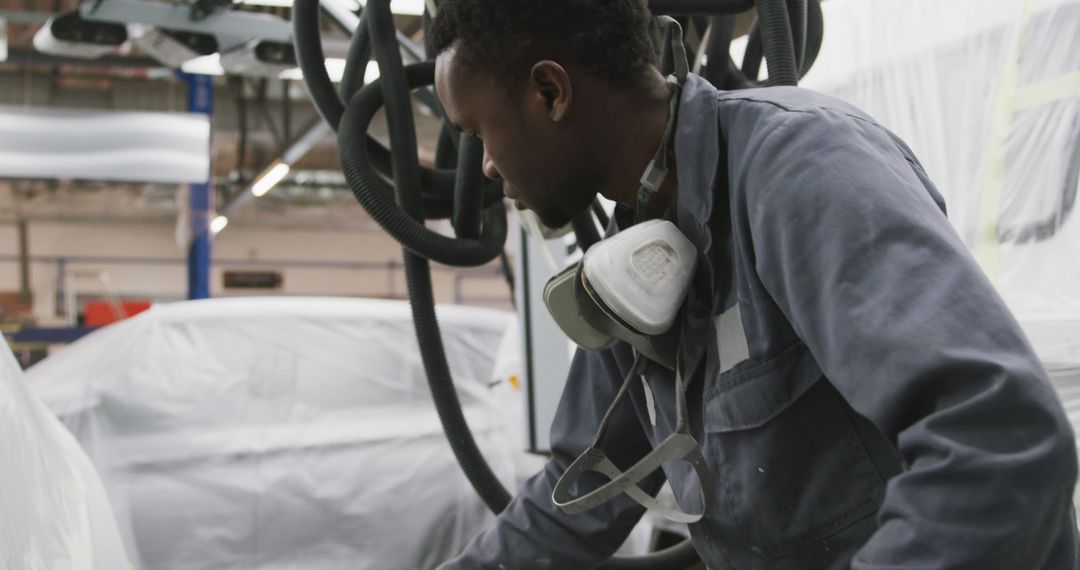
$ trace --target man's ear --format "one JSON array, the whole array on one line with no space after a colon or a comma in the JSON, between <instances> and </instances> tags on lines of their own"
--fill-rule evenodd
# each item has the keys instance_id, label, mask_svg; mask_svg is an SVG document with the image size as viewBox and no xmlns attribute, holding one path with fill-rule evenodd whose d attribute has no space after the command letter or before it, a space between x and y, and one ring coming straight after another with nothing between
<instances>
[{"instance_id":1,"label":"man's ear","mask_svg":"<svg viewBox=\"0 0 1080 570\"><path fill-rule=\"evenodd\" d=\"M535 63L530 72L528 92L533 102L539 105L543 105L550 119L555 122L559 122L565 118L573 98L571 82L568 73L560 64L550 60L543 60Z\"/></svg>"}]
</instances>

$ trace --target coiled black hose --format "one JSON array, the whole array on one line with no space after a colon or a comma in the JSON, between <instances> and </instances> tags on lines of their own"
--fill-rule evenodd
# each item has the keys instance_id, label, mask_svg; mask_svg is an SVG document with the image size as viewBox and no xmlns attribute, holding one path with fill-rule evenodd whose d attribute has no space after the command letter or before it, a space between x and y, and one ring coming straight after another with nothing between
<instances>
[{"instance_id":1,"label":"coiled black hose","mask_svg":"<svg viewBox=\"0 0 1080 570\"><path fill-rule=\"evenodd\" d=\"M755 24L748 37L741 67L741 72L747 78L752 81L756 81L760 73L760 67L764 57L760 26Z\"/></svg>"},{"instance_id":2,"label":"coiled black hose","mask_svg":"<svg viewBox=\"0 0 1080 570\"><path fill-rule=\"evenodd\" d=\"M482 161L484 153L483 141L474 135L462 135L459 150L457 175L452 222L456 235L460 238L476 238L480 236L482 224L481 214L483 210L483 184Z\"/></svg>"},{"instance_id":3,"label":"coiled black hose","mask_svg":"<svg viewBox=\"0 0 1080 570\"><path fill-rule=\"evenodd\" d=\"M298 63L304 75L304 81L310 96L320 114L333 129L338 130L345 107L326 71L319 29L319 9L318 0L296 0L293 10L293 26L294 44ZM453 170L432 169L419 167L426 219L442 219L452 216L454 187L456 174ZM368 34L370 26L356 30L350 46L350 60L343 81L343 90L352 90L361 84L368 59L363 56L370 53ZM369 159L379 176L379 188L388 197L393 194L393 186L389 181L392 177L392 163L389 151L375 139L363 133ZM484 204L490 205L501 201L501 189L497 183L485 183Z\"/></svg>"},{"instance_id":4,"label":"coiled black hose","mask_svg":"<svg viewBox=\"0 0 1080 570\"><path fill-rule=\"evenodd\" d=\"M335 129L340 123L344 108L325 69L325 60L320 37L318 17L319 4L317 0L296 0L292 13L294 46L298 63L303 73L304 81L312 100L320 114L329 125Z\"/></svg>"},{"instance_id":5,"label":"coiled black hose","mask_svg":"<svg viewBox=\"0 0 1080 570\"><path fill-rule=\"evenodd\" d=\"M340 85L340 101L348 101L363 85L367 64L370 60L371 48L367 27L367 12L362 10L357 28L353 33L346 59L346 63Z\"/></svg>"},{"instance_id":6,"label":"coiled black hose","mask_svg":"<svg viewBox=\"0 0 1080 570\"><path fill-rule=\"evenodd\" d=\"M823 40L824 28L824 21L821 4L821 0L808 0L807 5L807 18L806 51L801 72L803 76L810 70L818 57Z\"/></svg>"},{"instance_id":7,"label":"coiled black hose","mask_svg":"<svg viewBox=\"0 0 1080 570\"><path fill-rule=\"evenodd\" d=\"M483 230L477 239L450 238L427 229L422 222L405 214L402 210L424 213L424 204L419 193L420 181L414 131L410 120L406 126L391 122L390 132L400 140L411 141L411 146L392 145L397 204L384 192L377 174L371 166L364 134L379 107L384 103L383 89L394 80L381 78L356 93L347 108L338 135L339 153L346 178L357 199L380 226L409 250L431 260L453 266L475 266L485 264L499 255L506 237L506 217L501 201L489 206L485 212ZM434 62L425 62L411 65L400 73L407 76L408 86L430 85L433 80ZM391 103L392 99L386 100L387 116L391 116L391 109L411 115L406 87L404 105Z\"/></svg>"},{"instance_id":8,"label":"coiled black hose","mask_svg":"<svg viewBox=\"0 0 1080 570\"><path fill-rule=\"evenodd\" d=\"M799 77L793 46L791 23L785 0L758 0L757 5L761 32L765 55L769 65L768 85L796 85Z\"/></svg>"},{"instance_id":9,"label":"coiled black hose","mask_svg":"<svg viewBox=\"0 0 1080 570\"><path fill-rule=\"evenodd\" d=\"M449 122L444 120L439 133L436 145L435 158L435 164L436 168L452 168L456 165L458 148L460 145L459 134L450 126Z\"/></svg>"},{"instance_id":10,"label":"coiled black hose","mask_svg":"<svg viewBox=\"0 0 1080 570\"><path fill-rule=\"evenodd\" d=\"M471 484L483 501L495 512L501 512L512 498L487 464L477 446L462 412L447 362L435 312L428 256L406 248L404 252L406 277L414 324L426 374L437 412L453 452ZM420 197L415 135L413 128L409 88L433 82L434 62L411 66L412 73L407 73L397 48L389 0L372 0L367 4L370 13L369 28L381 75L380 81L361 89L350 102L340 136L347 140L353 124L348 119L353 109L363 107L366 96L376 103L376 99L368 94L379 94L385 101L395 168L394 175L397 201L401 207L400 217L419 225L424 218L422 201ZM490 233L501 224L501 237L489 240L498 247L489 260L501 254L506 234L505 212L500 203L488 211L498 210L485 218L485 231ZM454 247L441 244L440 252L452 251ZM459 243L478 243L460 239Z\"/></svg>"},{"instance_id":11,"label":"coiled black hose","mask_svg":"<svg viewBox=\"0 0 1080 570\"><path fill-rule=\"evenodd\" d=\"M748 11L754 7L754 0L649 0L648 4L651 12L657 14L730 14Z\"/></svg>"},{"instance_id":12,"label":"coiled black hose","mask_svg":"<svg viewBox=\"0 0 1080 570\"><path fill-rule=\"evenodd\" d=\"M803 50L797 53L797 58L800 62L800 77L806 74L814 64L819 53L823 37L823 17L821 7L821 0L807 0L806 5L805 28L804 40L797 42L804 45ZM749 35L741 69L733 70L739 75L750 80L755 80L759 74L763 56L763 47L761 23L754 26ZM801 21L802 17L797 15L792 15L793 24L797 18ZM793 25L793 34L797 33L800 26ZM798 3L800 0L791 0Z\"/></svg>"},{"instance_id":13,"label":"coiled black hose","mask_svg":"<svg viewBox=\"0 0 1080 570\"><path fill-rule=\"evenodd\" d=\"M792 42L795 58L795 68L797 73L797 77L801 77L805 57L806 45L807 23L807 7L806 0L787 0L787 6L790 25L792 33Z\"/></svg>"}]
</instances>

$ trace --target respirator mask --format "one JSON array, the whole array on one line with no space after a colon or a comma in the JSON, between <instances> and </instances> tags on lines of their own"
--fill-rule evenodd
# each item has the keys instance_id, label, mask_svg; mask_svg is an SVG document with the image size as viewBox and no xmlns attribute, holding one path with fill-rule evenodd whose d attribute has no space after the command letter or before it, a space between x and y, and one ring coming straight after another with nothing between
<instances>
[{"instance_id":1,"label":"respirator mask","mask_svg":"<svg viewBox=\"0 0 1080 570\"><path fill-rule=\"evenodd\" d=\"M657 20L666 25L676 72L667 78L671 99L667 126L660 146L642 176L635 206L635 225L590 247L581 260L555 275L544 288L544 301L555 321L567 336L585 350L602 350L622 340L632 346L635 360L612 404L603 417L592 445L569 466L554 488L553 502L567 513L582 513L624 493L640 504L673 522L692 523L701 519L712 495L709 474L698 444L688 432L681 366L679 315L692 282L697 260L697 249L669 220L644 220L649 202L665 180L674 146L673 138L682 88L689 72L679 24L664 15ZM642 376L649 361L675 371L676 427L672 434L632 467L623 472L599 449L614 411L624 399L634 378ZM702 492L702 512L693 514L662 505L637 485L666 461L684 460L696 470ZM587 472L600 473L610 481L576 499L570 492Z\"/></svg>"}]
</instances>

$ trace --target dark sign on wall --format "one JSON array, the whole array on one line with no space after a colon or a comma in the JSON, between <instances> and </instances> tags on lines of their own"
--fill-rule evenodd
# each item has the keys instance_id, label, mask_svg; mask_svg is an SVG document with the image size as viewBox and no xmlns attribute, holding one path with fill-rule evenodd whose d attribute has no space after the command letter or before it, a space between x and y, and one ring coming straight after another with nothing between
<instances>
[{"instance_id":1,"label":"dark sign on wall","mask_svg":"<svg viewBox=\"0 0 1080 570\"><path fill-rule=\"evenodd\" d=\"M224 271L224 288L229 289L281 289L283 282L283 277L280 271Z\"/></svg>"}]
</instances>

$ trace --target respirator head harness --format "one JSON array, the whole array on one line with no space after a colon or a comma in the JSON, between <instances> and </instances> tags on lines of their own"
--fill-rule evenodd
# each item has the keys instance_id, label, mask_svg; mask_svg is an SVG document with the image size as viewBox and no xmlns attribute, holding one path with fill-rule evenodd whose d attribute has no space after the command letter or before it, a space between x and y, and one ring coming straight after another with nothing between
<instances>
[{"instance_id":1,"label":"respirator head harness","mask_svg":"<svg viewBox=\"0 0 1080 570\"><path fill-rule=\"evenodd\" d=\"M674 151L674 135L682 89L689 71L679 23L663 15L657 19L666 26L676 70L667 80L671 93L668 121L659 148L641 176L634 209L635 225L592 246L579 262L556 274L544 288L544 301L557 324L576 344L587 350L602 350L621 340L633 346L635 358L623 384L601 422L592 445L574 461L558 481L553 492L553 502L567 513L584 512L624 493L637 502L673 522L694 523L703 516L712 493L707 467L696 440L689 434L681 369L679 316L696 270L697 249L669 220L645 220L648 205L665 180ZM675 371L676 427L672 434L632 467L621 472L600 449L609 422L636 376L646 382L644 373L649 360ZM661 504L637 485L666 461L685 460L696 470L702 491L702 511L693 515ZM603 486L574 499L569 492L587 472L596 472L610 479Z\"/></svg>"}]
</instances>

